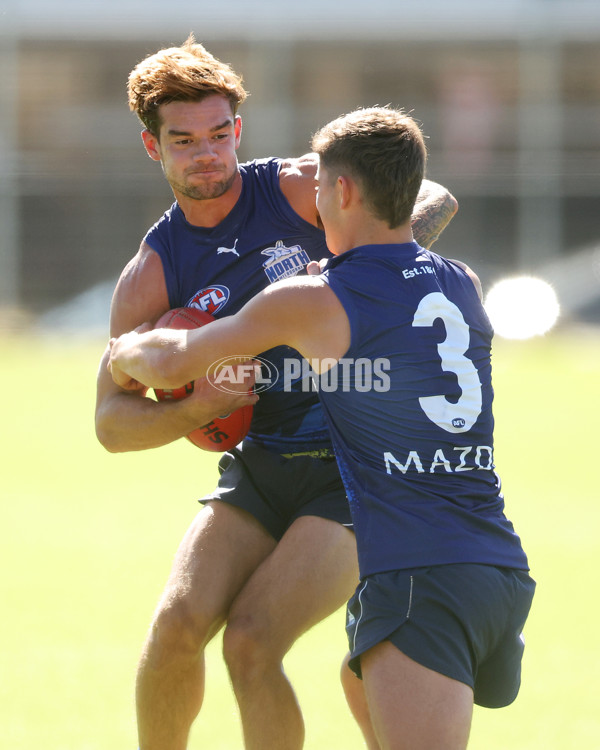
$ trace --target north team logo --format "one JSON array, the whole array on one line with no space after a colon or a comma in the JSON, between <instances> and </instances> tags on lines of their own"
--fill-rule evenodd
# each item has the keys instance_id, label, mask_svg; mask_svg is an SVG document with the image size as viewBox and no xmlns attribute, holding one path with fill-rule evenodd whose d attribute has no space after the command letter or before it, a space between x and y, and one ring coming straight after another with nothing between
<instances>
[{"instance_id":1,"label":"north team logo","mask_svg":"<svg viewBox=\"0 0 600 750\"><path fill-rule=\"evenodd\" d=\"M227 287L219 285L213 285L197 292L186 304L187 307L194 307L210 314L214 314L223 308L229 299L230 295L230 291Z\"/></svg>"},{"instance_id":2,"label":"north team logo","mask_svg":"<svg viewBox=\"0 0 600 750\"><path fill-rule=\"evenodd\" d=\"M298 245L294 245L290 247L285 246L281 240L277 240L275 246L263 249L260 253L269 257L262 265L268 278L271 283L297 275L310 261L308 254Z\"/></svg>"}]
</instances>

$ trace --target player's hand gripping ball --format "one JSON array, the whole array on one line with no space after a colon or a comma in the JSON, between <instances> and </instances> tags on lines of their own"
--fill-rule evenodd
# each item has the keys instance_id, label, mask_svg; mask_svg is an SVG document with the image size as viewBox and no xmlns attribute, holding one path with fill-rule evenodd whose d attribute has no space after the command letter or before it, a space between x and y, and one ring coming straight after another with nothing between
<instances>
[{"instance_id":1,"label":"player's hand gripping ball","mask_svg":"<svg viewBox=\"0 0 600 750\"><path fill-rule=\"evenodd\" d=\"M216 418L191 432L187 437L193 444L202 449L215 452L223 452L230 449L239 443L248 433L253 413L253 406L249 405L240 408L228 415ZM208 313L196 308L176 308L166 312L157 322L154 328L195 329L213 321L214 317ZM155 389L156 396L159 401L170 400L178 400L188 396L194 391L194 382L190 382L183 387L171 390L163 389Z\"/></svg>"}]
</instances>

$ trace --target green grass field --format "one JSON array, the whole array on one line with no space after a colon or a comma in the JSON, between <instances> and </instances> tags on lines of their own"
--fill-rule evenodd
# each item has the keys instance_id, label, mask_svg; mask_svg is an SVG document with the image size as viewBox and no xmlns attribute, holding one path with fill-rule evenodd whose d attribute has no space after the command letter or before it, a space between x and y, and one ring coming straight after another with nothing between
<instances>
[{"instance_id":1,"label":"green grass field","mask_svg":"<svg viewBox=\"0 0 600 750\"><path fill-rule=\"evenodd\" d=\"M109 455L96 442L93 427L95 373L103 342L29 340L26 345L14 337L0 340L0 391L2 395L0 542L1 567L0 670L0 745L13 750L131 750L136 748L133 696L134 672L143 637L181 535L196 511L196 498L214 485L216 458L184 442L140 454ZM599 493L593 477L600 409L600 332L563 330L543 338L522 342L496 341L494 356L496 398L496 460L503 480L508 512L524 541L539 588L527 629L523 688L514 706L498 711L475 710L470 748L474 750L589 750L600 746L600 713L598 709L600 648L598 635ZM347 750L364 747L342 698L336 673L346 647L341 610L304 637L290 653L286 666L298 690L307 725L306 750ZM217 639L209 648L207 697L204 710L194 729L189 748L241 749L241 734Z\"/></svg>"}]
</instances>

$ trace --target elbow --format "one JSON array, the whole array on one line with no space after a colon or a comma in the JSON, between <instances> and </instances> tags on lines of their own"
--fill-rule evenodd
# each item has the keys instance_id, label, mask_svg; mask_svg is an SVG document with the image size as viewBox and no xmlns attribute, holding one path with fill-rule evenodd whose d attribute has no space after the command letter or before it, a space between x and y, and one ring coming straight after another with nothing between
<instances>
[{"instance_id":1,"label":"elbow","mask_svg":"<svg viewBox=\"0 0 600 750\"><path fill-rule=\"evenodd\" d=\"M95 431L97 439L102 446L110 453L118 453L123 452L127 449L123 444L121 437L121 431L115 427L114 422L108 418L102 411L97 411L95 419Z\"/></svg>"},{"instance_id":2,"label":"elbow","mask_svg":"<svg viewBox=\"0 0 600 750\"><path fill-rule=\"evenodd\" d=\"M118 441L114 432L109 429L107 429L96 421L96 436L101 445L110 453L118 453L124 451L119 445Z\"/></svg>"},{"instance_id":3,"label":"elbow","mask_svg":"<svg viewBox=\"0 0 600 750\"><path fill-rule=\"evenodd\" d=\"M453 217L457 213L459 208L459 204L455 196L450 193L448 193L446 198L447 208L449 215Z\"/></svg>"}]
</instances>

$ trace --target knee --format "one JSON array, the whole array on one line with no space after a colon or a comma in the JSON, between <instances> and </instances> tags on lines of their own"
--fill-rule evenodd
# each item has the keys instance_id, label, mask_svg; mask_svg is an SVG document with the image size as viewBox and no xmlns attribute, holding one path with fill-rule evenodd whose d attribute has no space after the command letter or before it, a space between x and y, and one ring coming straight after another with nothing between
<instances>
[{"instance_id":1,"label":"knee","mask_svg":"<svg viewBox=\"0 0 600 750\"><path fill-rule=\"evenodd\" d=\"M223 635L223 653L231 678L235 682L258 679L273 661L279 664L280 660L275 651L269 643L269 638L260 625L252 616L234 618L228 622Z\"/></svg>"},{"instance_id":2,"label":"knee","mask_svg":"<svg viewBox=\"0 0 600 750\"><path fill-rule=\"evenodd\" d=\"M201 652L212 635L213 624L210 618L184 598L180 599L166 599L159 605L152 622L148 639L148 649L159 662L172 659L176 656L194 658Z\"/></svg>"}]
</instances>

